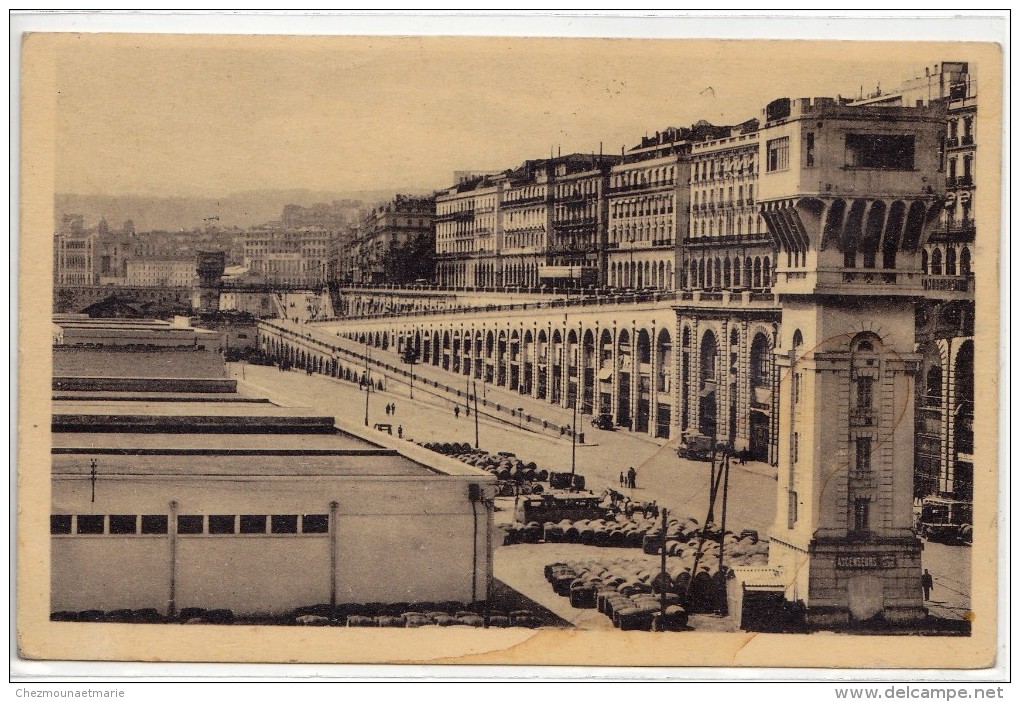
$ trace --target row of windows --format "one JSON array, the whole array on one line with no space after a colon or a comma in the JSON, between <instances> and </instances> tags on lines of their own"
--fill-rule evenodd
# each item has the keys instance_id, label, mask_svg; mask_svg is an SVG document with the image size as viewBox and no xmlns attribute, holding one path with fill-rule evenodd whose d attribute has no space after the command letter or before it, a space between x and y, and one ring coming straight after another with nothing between
<instances>
[{"instance_id":1,"label":"row of windows","mask_svg":"<svg viewBox=\"0 0 1020 702\"><path fill-rule=\"evenodd\" d=\"M690 223L691 236L713 237L718 233L719 237L728 234L742 235L755 233L762 234L764 229L764 221L760 215L756 217L748 215L746 221L746 233L743 218L734 216L732 212L719 219L717 229L715 219L699 219Z\"/></svg>"},{"instance_id":2,"label":"row of windows","mask_svg":"<svg viewBox=\"0 0 1020 702\"><path fill-rule=\"evenodd\" d=\"M505 201L508 202L538 198L544 198L546 193L546 186L532 186L528 187L516 188L508 191L506 195Z\"/></svg>"},{"instance_id":3,"label":"row of windows","mask_svg":"<svg viewBox=\"0 0 1020 702\"><path fill-rule=\"evenodd\" d=\"M731 205L735 204L739 205L743 203L745 190L743 185L739 185L736 190L737 202L734 204L734 188L731 186L725 189L721 187L717 189L713 188L702 191L694 191L694 195L693 204L695 208L702 204L714 205L717 201L720 206L724 204ZM750 204L754 197L754 184L748 184L746 189L748 204ZM716 194L718 194L718 200L716 200Z\"/></svg>"},{"instance_id":4,"label":"row of windows","mask_svg":"<svg viewBox=\"0 0 1020 702\"><path fill-rule=\"evenodd\" d=\"M610 207L611 217L614 218L670 214L673 212L673 198L669 196L661 196L633 201L621 202L613 202Z\"/></svg>"},{"instance_id":5,"label":"row of windows","mask_svg":"<svg viewBox=\"0 0 1020 702\"><path fill-rule=\"evenodd\" d=\"M743 156L706 160L694 163L692 177L693 182L715 179L717 176L721 178L727 175L740 177L744 175L753 176L755 171L754 156L747 155Z\"/></svg>"},{"instance_id":6,"label":"row of windows","mask_svg":"<svg viewBox=\"0 0 1020 702\"><path fill-rule=\"evenodd\" d=\"M567 183L556 185L555 194L556 198L574 197L584 195L590 195L598 193L598 179L587 179L572 183Z\"/></svg>"},{"instance_id":7,"label":"row of windows","mask_svg":"<svg viewBox=\"0 0 1020 702\"><path fill-rule=\"evenodd\" d=\"M177 515L176 530L178 534L320 534L328 532L329 520L327 514L314 514L298 515L294 514L272 515ZM87 515L53 514L50 521L50 534L115 535L159 535L168 533L169 518L166 514L144 515L125 515L121 514L101 515L91 514Z\"/></svg>"},{"instance_id":8,"label":"row of windows","mask_svg":"<svg viewBox=\"0 0 1020 702\"><path fill-rule=\"evenodd\" d=\"M645 171L632 170L620 173L613 174L611 182L613 187L618 187L634 185L659 185L673 182L675 177L675 166L668 166Z\"/></svg>"}]
</instances>

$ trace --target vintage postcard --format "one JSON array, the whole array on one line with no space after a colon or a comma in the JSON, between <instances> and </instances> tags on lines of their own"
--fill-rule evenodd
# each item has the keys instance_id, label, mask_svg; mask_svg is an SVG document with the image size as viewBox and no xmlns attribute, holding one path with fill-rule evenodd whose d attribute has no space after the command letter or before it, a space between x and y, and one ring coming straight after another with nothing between
<instances>
[{"instance_id":1,"label":"vintage postcard","mask_svg":"<svg viewBox=\"0 0 1020 702\"><path fill-rule=\"evenodd\" d=\"M969 669L994 666L998 633L998 364L1002 53L995 43L475 37L35 33L24 36L21 80L20 389L18 480L18 644L21 657L44 660Z\"/></svg>"}]
</instances>

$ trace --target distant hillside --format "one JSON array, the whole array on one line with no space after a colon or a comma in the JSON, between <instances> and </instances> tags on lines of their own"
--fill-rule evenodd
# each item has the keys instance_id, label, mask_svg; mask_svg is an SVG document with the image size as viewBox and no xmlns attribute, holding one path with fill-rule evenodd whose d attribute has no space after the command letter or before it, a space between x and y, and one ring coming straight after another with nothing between
<instances>
[{"instance_id":1,"label":"distant hillside","mask_svg":"<svg viewBox=\"0 0 1020 702\"><path fill-rule=\"evenodd\" d=\"M217 224L221 227L237 226L248 227L279 219L285 205L294 204L307 207L319 203L328 203L338 200L359 200L368 206L391 199L397 191L384 190L347 192L342 193L296 189L292 190L259 190L234 193L221 198L163 197L139 195L81 195L74 193L58 193L55 198L55 228L64 214L82 214L87 227L93 226L104 216L112 228L119 228L125 220L133 220L136 231L187 229L202 225L207 218L219 217ZM426 191L400 191L409 194L426 194Z\"/></svg>"}]
</instances>

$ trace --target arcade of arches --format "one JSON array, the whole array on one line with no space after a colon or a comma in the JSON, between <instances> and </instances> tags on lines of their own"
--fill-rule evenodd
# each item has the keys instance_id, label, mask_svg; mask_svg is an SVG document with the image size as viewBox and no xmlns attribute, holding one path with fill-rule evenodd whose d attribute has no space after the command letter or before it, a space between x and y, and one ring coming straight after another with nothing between
<instances>
[{"instance_id":1,"label":"arcade of arches","mask_svg":"<svg viewBox=\"0 0 1020 702\"><path fill-rule=\"evenodd\" d=\"M684 432L712 435L755 460L775 462L777 434L774 420L778 380L775 374L774 351L779 312L773 308L741 312L730 309L698 310L698 315L663 309L639 311L627 325L604 314L571 319L569 315L492 319L388 320L362 324L302 325L301 332L314 331L325 343L311 344L280 333L269 326L260 327L260 344L273 357L328 374L340 364L339 357L329 352L328 340L337 336L483 382L510 389L569 409L575 404L583 415L607 417L613 426L662 438L679 440Z\"/></svg>"}]
</instances>

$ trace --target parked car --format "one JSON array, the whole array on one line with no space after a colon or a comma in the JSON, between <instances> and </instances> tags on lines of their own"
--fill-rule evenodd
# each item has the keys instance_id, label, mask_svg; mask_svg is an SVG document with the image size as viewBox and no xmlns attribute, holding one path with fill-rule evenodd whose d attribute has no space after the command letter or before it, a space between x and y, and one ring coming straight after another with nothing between
<instances>
[{"instance_id":1,"label":"parked car","mask_svg":"<svg viewBox=\"0 0 1020 702\"><path fill-rule=\"evenodd\" d=\"M594 427L604 430L613 430L613 425L612 416L608 414L600 414L592 418L591 422Z\"/></svg>"}]
</instances>

